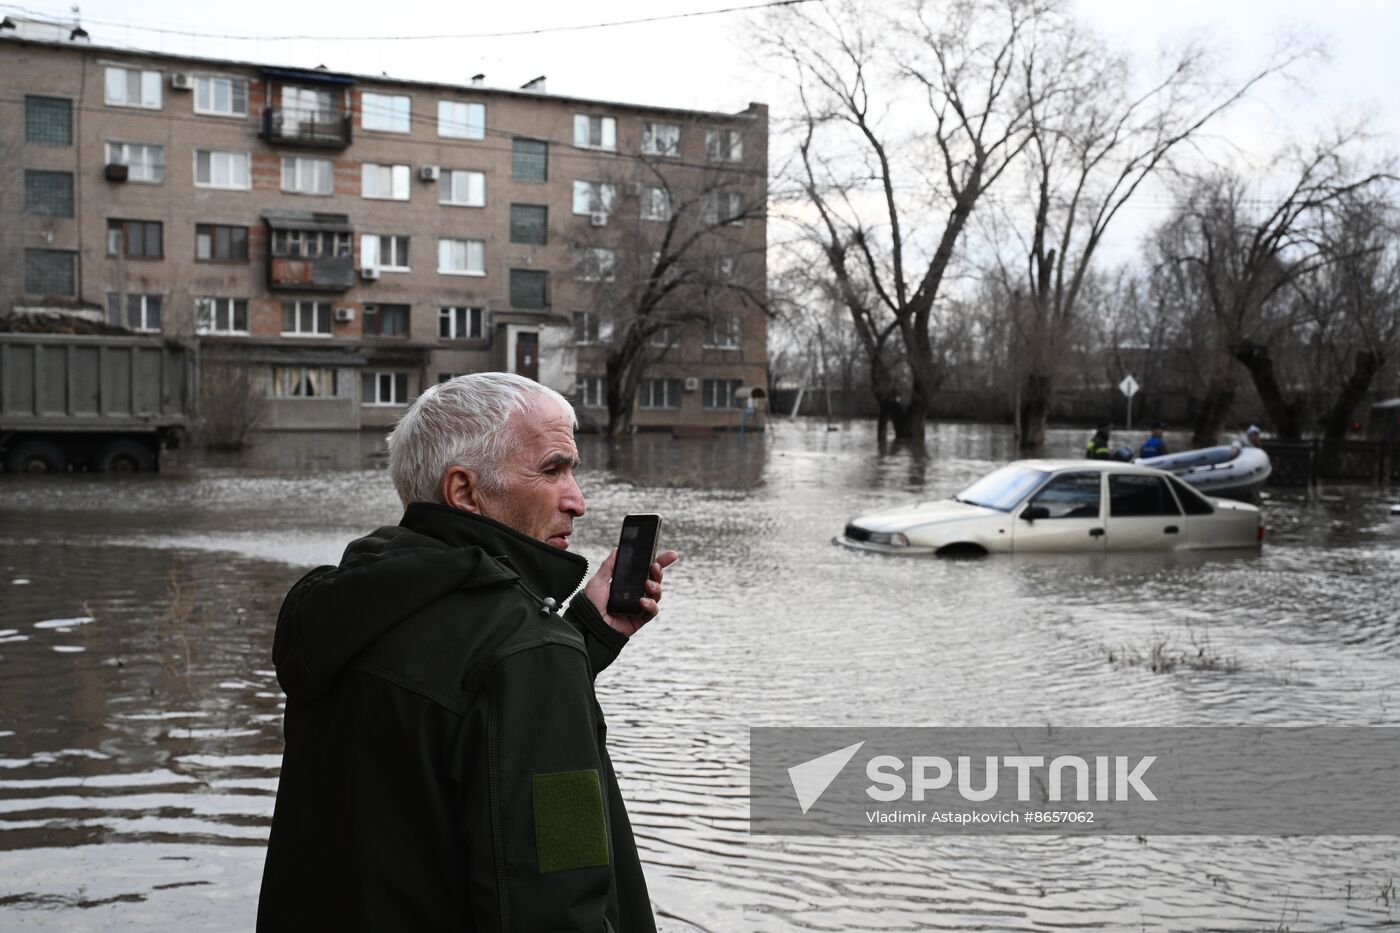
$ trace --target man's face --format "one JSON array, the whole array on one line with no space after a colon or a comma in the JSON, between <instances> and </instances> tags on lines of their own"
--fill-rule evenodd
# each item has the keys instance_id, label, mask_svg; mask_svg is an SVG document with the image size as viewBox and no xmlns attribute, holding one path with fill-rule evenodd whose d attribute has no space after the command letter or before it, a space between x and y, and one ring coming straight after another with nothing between
<instances>
[{"instance_id":1,"label":"man's face","mask_svg":"<svg viewBox=\"0 0 1400 933\"><path fill-rule=\"evenodd\" d=\"M525 412L514 415L508 429L514 432L514 441L506 455L501 471L504 488L495 492L478 491L477 500L483 514L535 539L563 549L567 548L574 520L585 513L584 499L574 476L578 456L569 417L548 402L539 402Z\"/></svg>"}]
</instances>

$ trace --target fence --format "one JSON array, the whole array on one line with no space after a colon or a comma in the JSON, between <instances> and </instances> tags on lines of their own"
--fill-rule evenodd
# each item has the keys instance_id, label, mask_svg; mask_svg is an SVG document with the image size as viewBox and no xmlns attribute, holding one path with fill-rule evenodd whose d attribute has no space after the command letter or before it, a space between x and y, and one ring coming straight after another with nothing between
<instances>
[{"instance_id":1,"label":"fence","mask_svg":"<svg viewBox=\"0 0 1400 933\"><path fill-rule=\"evenodd\" d=\"M1380 441L1346 441L1327 443L1320 440L1294 442L1271 441L1263 444L1273 466L1269 484L1284 486L1310 485L1321 480L1351 482L1400 483L1400 444Z\"/></svg>"}]
</instances>

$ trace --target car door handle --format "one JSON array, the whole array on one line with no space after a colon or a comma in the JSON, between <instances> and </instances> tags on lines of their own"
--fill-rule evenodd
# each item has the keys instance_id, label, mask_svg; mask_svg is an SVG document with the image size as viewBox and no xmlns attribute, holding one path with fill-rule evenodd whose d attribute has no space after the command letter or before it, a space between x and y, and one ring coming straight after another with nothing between
<instances>
[{"instance_id":1,"label":"car door handle","mask_svg":"<svg viewBox=\"0 0 1400 933\"><path fill-rule=\"evenodd\" d=\"M1094 528L1089 530L1088 534L1092 537L1101 537L1105 534L1105 530L1102 528Z\"/></svg>"},{"instance_id":2,"label":"car door handle","mask_svg":"<svg viewBox=\"0 0 1400 933\"><path fill-rule=\"evenodd\" d=\"M1170 525L1172 526L1166 526L1164 530L1164 534L1178 534L1179 530L1178 526Z\"/></svg>"}]
</instances>

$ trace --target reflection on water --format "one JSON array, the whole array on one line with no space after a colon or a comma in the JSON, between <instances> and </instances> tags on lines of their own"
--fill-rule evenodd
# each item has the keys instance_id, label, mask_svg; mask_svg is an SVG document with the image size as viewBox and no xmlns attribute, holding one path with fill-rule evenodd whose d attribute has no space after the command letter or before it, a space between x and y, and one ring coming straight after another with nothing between
<instances>
[{"instance_id":1,"label":"reflection on water","mask_svg":"<svg viewBox=\"0 0 1400 933\"><path fill-rule=\"evenodd\" d=\"M950 493L1013 454L1007 429L947 424L931 432L929 457L873 456L870 428L782 423L769 436L677 441L647 434L623 444L581 439L587 511L574 545L593 560L607 552L627 511L661 511L667 540L684 555L670 576L664 614L599 681L614 751L665 930L1378 929L1400 921L1400 900L1384 886L1400 869L1400 841L1381 839L762 838L747 835L747 728L757 725L981 725L1400 724L1400 522L1386 516L1387 495L1370 487L1272 493L1264 504L1269 541L1262 554L1003 558L972 561L893 559L842 550L829 542L851 514ZM42 929L244 929L250 927L280 754L281 695L269 662L272 622L283 592L311 564L336 560L348 539L399 516L373 435L273 439L240 458L187 459L162 477L4 477L0 511L0 926ZM1238 672L1180 670L1166 675L1108 662L1109 651L1158 643L1201 645L1239 662ZM1083 431L1051 434L1052 453L1076 454Z\"/></svg>"}]
</instances>

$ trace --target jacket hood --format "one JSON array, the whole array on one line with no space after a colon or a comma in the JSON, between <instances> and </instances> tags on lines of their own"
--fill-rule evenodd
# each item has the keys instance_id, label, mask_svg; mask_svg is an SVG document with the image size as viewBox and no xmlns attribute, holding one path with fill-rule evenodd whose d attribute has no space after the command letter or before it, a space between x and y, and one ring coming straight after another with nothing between
<instances>
[{"instance_id":1,"label":"jacket hood","mask_svg":"<svg viewBox=\"0 0 1400 933\"><path fill-rule=\"evenodd\" d=\"M552 597L559 605L579 587L589 563L580 556L533 539L489 518L426 502L410 504L399 525L382 527L348 546L338 567L322 566L305 575L289 592L279 614L272 653L280 684L289 698L308 702L329 691L342 671L368 646L405 619L453 591L516 582L537 598Z\"/></svg>"}]
</instances>

